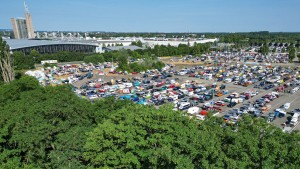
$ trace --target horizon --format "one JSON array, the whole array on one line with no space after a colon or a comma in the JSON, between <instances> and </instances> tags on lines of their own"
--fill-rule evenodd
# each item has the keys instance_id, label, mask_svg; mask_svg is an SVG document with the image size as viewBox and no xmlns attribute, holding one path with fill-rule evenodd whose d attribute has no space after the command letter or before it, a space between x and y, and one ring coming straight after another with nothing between
<instances>
[{"instance_id":1,"label":"horizon","mask_svg":"<svg viewBox=\"0 0 300 169\"><path fill-rule=\"evenodd\" d=\"M51 30L47 31L43 30L35 30L35 32L72 32L87 33L91 33L91 32L95 33L99 32L100 33L132 33L165 33L169 34L174 33L185 34L183 33L194 34L192 33L198 34L202 34L200 33L207 34L213 34L226 33L230 34L231 33L259 33L263 32L274 33L300 33L300 31L298 32L280 32L262 31L258 31L240 32L121 32L103 31L79 31L73 30L75 31L61 30ZM0 31L13 31L13 29L9 28L8 29L2 28L1 27Z\"/></svg>"},{"instance_id":2,"label":"horizon","mask_svg":"<svg viewBox=\"0 0 300 169\"><path fill-rule=\"evenodd\" d=\"M140 32L179 33L228 33L259 32L263 31L276 32L299 32L300 24L296 22L300 13L296 6L300 6L300 1L295 0L291 0L287 3L282 0L266 0L262 2L257 0L242 2L238 0L233 0L225 2L221 0L213 0L208 2L203 0L188 0L183 2L179 0L170 0L162 1L155 0L142 2L135 0L122 1L120 0L102 1L90 0L86 1L74 0L72 2L65 0L54 0L46 4L37 0L27 0L26 3L32 16L34 28L38 31L49 31L91 32L113 32L136 33ZM0 11L0 15L3 22L0 27L11 28L10 18L24 17L25 11L22 1L18 0L12 0L3 2L4 9Z\"/></svg>"}]
</instances>

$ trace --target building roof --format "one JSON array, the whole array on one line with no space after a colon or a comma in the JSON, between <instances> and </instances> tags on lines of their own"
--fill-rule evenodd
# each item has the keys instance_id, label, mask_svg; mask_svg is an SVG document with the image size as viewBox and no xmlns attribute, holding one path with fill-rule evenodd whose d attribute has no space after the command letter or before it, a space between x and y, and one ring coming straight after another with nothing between
<instances>
[{"instance_id":1,"label":"building roof","mask_svg":"<svg viewBox=\"0 0 300 169\"><path fill-rule=\"evenodd\" d=\"M125 50L129 50L128 49L132 51L139 49L145 49L137 46L113 46L111 47L105 47L105 50L115 51L123 49Z\"/></svg>"},{"instance_id":2,"label":"building roof","mask_svg":"<svg viewBox=\"0 0 300 169\"><path fill-rule=\"evenodd\" d=\"M43 40L36 40L20 39L3 39L7 42L11 49L12 50L24 48L38 46L56 45L65 45L63 44L70 45L86 45L97 46L96 44L86 43L75 42L61 41Z\"/></svg>"}]
</instances>

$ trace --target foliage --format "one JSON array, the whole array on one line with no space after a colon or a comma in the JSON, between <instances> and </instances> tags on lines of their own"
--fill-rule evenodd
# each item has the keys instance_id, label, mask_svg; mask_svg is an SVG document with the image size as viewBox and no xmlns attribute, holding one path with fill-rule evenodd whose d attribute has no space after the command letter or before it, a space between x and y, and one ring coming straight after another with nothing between
<instances>
[{"instance_id":1,"label":"foliage","mask_svg":"<svg viewBox=\"0 0 300 169\"><path fill-rule=\"evenodd\" d=\"M46 63L42 66L45 68L46 68L50 67L53 68L54 66L57 67L57 64L55 63Z\"/></svg>"},{"instance_id":2,"label":"foliage","mask_svg":"<svg viewBox=\"0 0 300 169\"><path fill-rule=\"evenodd\" d=\"M85 150L84 157L92 167L99 168L103 167L116 168L186 168L193 168L193 158L195 158L198 150L201 137L201 133L197 132L197 127L195 122L182 117L180 113L175 114L173 111L170 111L170 107L164 107L159 110L153 107L134 106L121 109L115 114L98 125L93 131L89 132L87 142L85 146Z\"/></svg>"},{"instance_id":3,"label":"foliage","mask_svg":"<svg viewBox=\"0 0 300 169\"><path fill-rule=\"evenodd\" d=\"M131 43L131 45L136 46L142 47L143 46L141 41L140 40L136 42L135 41Z\"/></svg>"},{"instance_id":4,"label":"foliage","mask_svg":"<svg viewBox=\"0 0 300 169\"><path fill-rule=\"evenodd\" d=\"M105 61L104 58L104 56L100 54L92 54L94 55L86 56L83 61L86 63L91 63L95 64L102 63Z\"/></svg>"},{"instance_id":5,"label":"foliage","mask_svg":"<svg viewBox=\"0 0 300 169\"><path fill-rule=\"evenodd\" d=\"M13 165L8 168L22 168L29 164L33 165L33 168L83 168L82 162L80 161L83 150L83 145L86 136L83 134L93 128L94 115L90 103L84 100L80 100L77 96L73 94L68 86L52 87L42 88L34 78L25 76L18 80L14 81L10 84L1 86L0 89L0 110L1 114L0 123L1 128L0 137L0 154L1 167L8 165Z\"/></svg>"},{"instance_id":6,"label":"foliage","mask_svg":"<svg viewBox=\"0 0 300 169\"><path fill-rule=\"evenodd\" d=\"M23 70L30 69L34 69L35 65L34 67L34 60L33 58L34 54L33 56L34 51L33 50L29 56L24 55L22 52L15 52L13 53L14 61L14 65L16 70Z\"/></svg>"},{"instance_id":7,"label":"foliage","mask_svg":"<svg viewBox=\"0 0 300 169\"><path fill-rule=\"evenodd\" d=\"M164 63L153 59L150 57L146 57L144 62L137 62L129 63L128 65L129 52L125 50L120 50L122 51L115 53L119 56L117 58L119 65L118 70L121 71L134 72L138 72L145 71L151 69L160 69L164 67L165 65Z\"/></svg>"},{"instance_id":8,"label":"foliage","mask_svg":"<svg viewBox=\"0 0 300 169\"><path fill-rule=\"evenodd\" d=\"M289 46L288 50L289 54L289 61L292 62L292 61L296 56L296 50L293 46Z\"/></svg>"},{"instance_id":9,"label":"foliage","mask_svg":"<svg viewBox=\"0 0 300 169\"><path fill-rule=\"evenodd\" d=\"M75 52L61 51L56 53L50 54L42 54L38 57L35 58L35 63L39 63L43 60L58 60L60 62L66 62L79 61L83 61L84 57L89 55L86 54L77 52Z\"/></svg>"},{"instance_id":10,"label":"foliage","mask_svg":"<svg viewBox=\"0 0 300 169\"><path fill-rule=\"evenodd\" d=\"M260 47L260 51L258 51L264 55L267 55L269 52L269 48L267 44L268 43L264 43L262 47Z\"/></svg>"},{"instance_id":11,"label":"foliage","mask_svg":"<svg viewBox=\"0 0 300 169\"><path fill-rule=\"evenodd\" d=\"M121 50L117 53L118 55L117 54L118 63L119 67L117 67L121 70L125 71L129 71L129 67L128 62L129 55L127 51L125 50Z\"/></svg>"}]
</instances>

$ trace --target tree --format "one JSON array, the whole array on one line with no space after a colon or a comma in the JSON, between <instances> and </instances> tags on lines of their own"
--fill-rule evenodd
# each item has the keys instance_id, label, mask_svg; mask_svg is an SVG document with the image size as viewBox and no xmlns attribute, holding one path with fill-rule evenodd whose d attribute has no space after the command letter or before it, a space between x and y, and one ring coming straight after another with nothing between
<instances>
[{"instance_id":1,"label":"tree","mask_svg":"<svg viewBox=\"0 0 300 169\"><path fill-rule=\"evenodd\" d=\"M20 70L33 69L34 67L34 61L35 57L31 55L25 55L24 53L20 52L14 52L12 55L14 59L14 66L16 70Z\"/></svg>"},{"instance_id":2,"label":"tree","mask_svg":"<svg viewBox=\"0 0 300 169\"><path fill-rule=\"evenodd\" d=\"M13 58L10 53L10 48L8 44L0 37L0 70L2 74L2 77L5 83L8 83L14 80L15 78L13 64Z\"/></svg>"},{"instance_id":3,"label":"tree","mask_svg":"<svg viewBox=\"0 0 300 169\"><path fill-rule=\"evenodd\" d=\"M288 50L289 54L289 60L291 63L296 56L296 51L294 47L293 46L289 46Z\"/></svg>"},{"instance_id":4,"label":"tree","mask_svg":"<svg viewBox=\"0 0 300 169\"><path fill-rule=\"evenodd\" d=\"M120 50L118 53L118 57L117 57L119 65L119 67L118 67L120 70L127 71L129 70L128 62L128 58L129 56L127 51L125 50Z\"/></svg>"},{"instance_id":5,"label":"tree","mask_svg":"<svg viewBox=\"0 0 300 169\"><path fill-rule=\"evenodd\" d=\"M176 113L170 111L170 107L164 107L159 110L153 107L131 106L122 109L116 112L97 126L94 130L88 133L88 138L85 147L84 159L93 167L100 168L104 167L115 168L194 168L195 166L193 160L197 159L197 151L202 148L199 143L202 141L201 134L197 130L196 122L185 117L183 119L181 113Z\"/></svg>"},{"instance_id":6,"label":"tree","mask_svg":"<svg viewBox=\"0 0 300 169\"><path fill-rule=\"evenodd\" d=\"M95 117L93 113L93 108L87 100L83 100L72 93L69 86L49 87L41 87L36 79L32 77L24 76L20 80L16 80L8 85L0 86L0 110L1 114L0 123L1 128L0 131L0 168L5 168L13 163L15 165L11 168L25 168L25 166L31 164L33 168L85 168L81 160L83 151L83 145L86 139L85 133L89 131L93 128Z\"/></svg>"},{"instance_id":7,"label":"tree","mask_svg":"<svg viewBox=\"0 0 300 169\"><path fill-rule=\"evenodd\" d=\"M92 54L94 55L86 56L83 61L86 63L90 63L97 64L102 63L106 60L104 60L104 56L100 54Z\"/></svg>"},{"instance_id":8,"label":"tree","mask_svg":"<svg viewBox=\"0 0 300 169\"><path fill-rule=\"evenodd\" d=\"M136 42L136 46L142 47L143 45L141 41L140 40Z\"/></svg>"},{"instance_id":9,"label":"tree","mask_svg":"<svg viewBox=\"0 0 300 169\"><path fill-rule=\"evenodd\" d=\"M137 44L134 40L133 43L132 41L130 45L133 46L137 46Z\"/></svg>"},{"instance_id":10,"label":"tree","mask_svg":"<svg viewBox=\"0 0 300 169\"><path fill-rule=\"evenodd\" d=\"M264 43L260 48L259 52L263 54L263 55L267 55L269 52L269 47L267 43Z\"/></svg>"}]
</instances>

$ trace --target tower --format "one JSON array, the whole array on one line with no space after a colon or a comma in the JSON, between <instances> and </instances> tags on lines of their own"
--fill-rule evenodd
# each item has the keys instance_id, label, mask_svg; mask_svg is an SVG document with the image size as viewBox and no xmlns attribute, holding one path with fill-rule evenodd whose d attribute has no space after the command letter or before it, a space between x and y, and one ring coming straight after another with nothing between
<instances>
[{"instance_id":1,"label":"tower","mask_svg":"<svg viewBox=\"0 0 300 169\"><path fill-rule=\"evenodd\" d=\"M27 28L28 32L28 38L30 39L35 38L34 30L32 22L32 18L27 5L25 1L25 0L24 1L25 15Z\"/></svg>"},{"instance_id":2,"label":"tower","mask_svg":"<svg viewBox=\"0 0 300 169\"><path fill-rule=\"evenodd\" d=\"M11 20L13 28L14 35L15 39L24 39L28 38L28 32L26 22L27 21L23 18L11 18Z\"/></svg>"}]
</instances>

